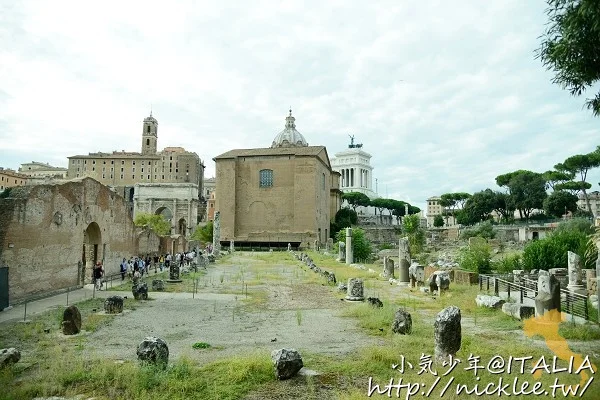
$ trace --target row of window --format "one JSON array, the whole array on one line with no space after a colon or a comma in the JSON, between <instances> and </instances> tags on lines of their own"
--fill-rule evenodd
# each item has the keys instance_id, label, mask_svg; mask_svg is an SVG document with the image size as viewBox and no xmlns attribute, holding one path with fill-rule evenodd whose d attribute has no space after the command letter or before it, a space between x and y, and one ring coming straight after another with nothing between
<instances>
[{"instance_id":1,"label":"row of window","mask_svg":"<svg viewBox=\"0 0 600 400\"><path fill-rule=\"evenodd\" d=\"M5 178L3 175L1 178L1 181L5 182ZM20 183L18 181L18 179L15 179L14 183L16 184ZM20 184L24 184L26 182L23 180L21 180ZM7 177L6 176L6 180L7 184L9 182L9 178Z\"/></svg>"}]
</instances>

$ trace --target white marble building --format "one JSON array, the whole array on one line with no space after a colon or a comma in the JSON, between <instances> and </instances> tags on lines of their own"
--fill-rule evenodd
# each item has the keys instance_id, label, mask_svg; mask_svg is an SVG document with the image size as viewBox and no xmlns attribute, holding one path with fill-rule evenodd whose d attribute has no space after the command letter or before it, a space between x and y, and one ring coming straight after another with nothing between
<instances>
[{"instance_id":1,"label":"white marble building","mask_svg":"<svg viewBox=\"0 0 600 400\"><path fill-rule=\"evenodd\" d=\"M171 223L171 234L177 234L188 237L193 233L197 225L199 200L198 191L198 185L193 183L139 183L135 185L133 203L134 201L134 209L133 213L134 217L140 213L161 214Z\"/></svg>"},{"instance_id":2,"label":"white marble building","mask_svg":"<svg viewBox=\"0 0 600 400\"><path fill-rule=\"evenodd\" d=\"M331 159L331 165L333 170L341 173L340 190L345 193L352 192L358 192L363 193L371 199L380 198L373 186L373 168L370 163L372 155L361 149L363 144L355 144L353 135L351 138L351 142L346 150L336 153L335 158ZM372 219L375 221L376 209L372 207L357 207L356 211L361 219L365 220ZM388 223L389 216L384 214L385 223ZM348 206L344 201L343 206Z\"/></svg>"}]
</instances>

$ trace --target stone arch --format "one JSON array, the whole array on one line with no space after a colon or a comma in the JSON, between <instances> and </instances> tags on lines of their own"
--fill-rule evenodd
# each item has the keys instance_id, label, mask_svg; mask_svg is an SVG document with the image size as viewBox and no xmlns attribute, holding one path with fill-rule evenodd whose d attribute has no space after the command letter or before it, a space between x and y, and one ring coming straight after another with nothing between
<instances>
[{"instance_id":1,"label":"stone arch","mask_svg":"<svg viewBox=\"0 0 600 400\"><path fill-rule=\"evenodd\" d=\"M102 236L100 226L95 222L90 222L84 232L84 235L82 247L82 272L79 277L79 281L83 284L86 276L85 271L89 272L90 278L93 267L97 261L101 260L100 249L100 245L102 242Z\"/></svg>"},{"instance_id":2,"label":"stone arch","mask_svg":"<svg viewBox=\"0 0 600 400\"><path fill-rule=\"evenodd\" d=\"M159 215L163 215L163 216L167 221L171 222L173 218L173 213L171 209L169 207L165 206L159 206L154 212L154 214Z\"/></svg>"},{"instance_id":3,"label":"stone arch","mask_svg":"<svg viewBox=\"0 0 600 400\"><path fill-rule=\"evenodd\" d=\"M187 224L185 218L180 218L178 222L178 226L177 233L185 237L186 236Z\"/></svg>"}]
</instances>

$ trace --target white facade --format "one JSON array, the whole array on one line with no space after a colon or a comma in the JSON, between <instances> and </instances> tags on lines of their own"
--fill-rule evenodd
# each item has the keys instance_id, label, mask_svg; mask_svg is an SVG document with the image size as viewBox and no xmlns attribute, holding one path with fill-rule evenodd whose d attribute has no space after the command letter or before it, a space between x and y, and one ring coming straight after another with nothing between
<instances>
[{"instance_id":1,"label":"white facade","mask_svg":"<svg viewBox=\"0 0 600 400\"><path fill-rule=\"evenodd\" d=\"M179 234L188 237L193 233L197 225L198 209L199 202L198 193L198 185L193 183L157 183L139 184L135 184L133 203L134 201L134 209L133 213L134 217L140 213L161 214L171 223L171 234Z\"/></svg>"},{"instance_id":2,"label":"white facade","mask_svg":"<svg viewBox=\"0 0 600 400\"><path fill-rule=\"evenodd\" d=\"M340 185L340 190L345 193L352 192L359 192L365 194L371 199L375 199L379 197L373 187L373 168L370 164L371 155L362 149L362 144L354 144L354 140L352 136L352 140L347 149L335 154L335 158L331 159L331 166L333 170L341 174ZM395 222L395 218L392 218L388 215L379 216L375 207L364 207L360 206L355 209L362 223L369 224L391 224ZM343 202L344 207L348 206L346 202Z\"/></svg>"},{"instance_id":3,"label":"white facade","mask_svg":"<svg viewBox=\"0 0 600 400\"><path fill-rule=\"evenodd\" d=\"M19 172L30 177L27 181L27 185L46 184L55 181L65 180L67 173L67 168L59 167L55 167L49 164L40 162L33 161L30 163L23 163L19 169Z\"/></svg>"},{"instance_id":4,"label":"white facade","mask_svg":"<svg viewBox=\"0 0 600 400\"><path fill-rule=\"evenodd\" d=\"M344 192L359 192L363 193L372 199L379 197L373 189L373 168L370 164L370 160L372 156L368 153L362 150L362 145L355 145L351 143L347 150L336 153L334 158L330 161L333 170L341 174L340 189Z\"/></svg>"}]
</instances>

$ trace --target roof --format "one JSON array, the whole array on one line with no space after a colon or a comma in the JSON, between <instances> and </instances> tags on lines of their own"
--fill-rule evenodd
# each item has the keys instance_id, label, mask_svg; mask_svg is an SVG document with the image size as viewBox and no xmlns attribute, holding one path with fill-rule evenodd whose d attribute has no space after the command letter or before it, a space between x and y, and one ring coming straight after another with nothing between
<instances>
[{"instance_id":1,"label":"roof","mask_svg":"<svg viewBox=\"0 0 600 400\"><path fill-rule=\"evenodd\" d=\"M213 158L212 160L242 157L273 156L289 155L304 156L316 156L326 149L324 146L306 146L304 147L286 147L266 148L244 149L234 149Z\"/></svg>"}]
</instances>

